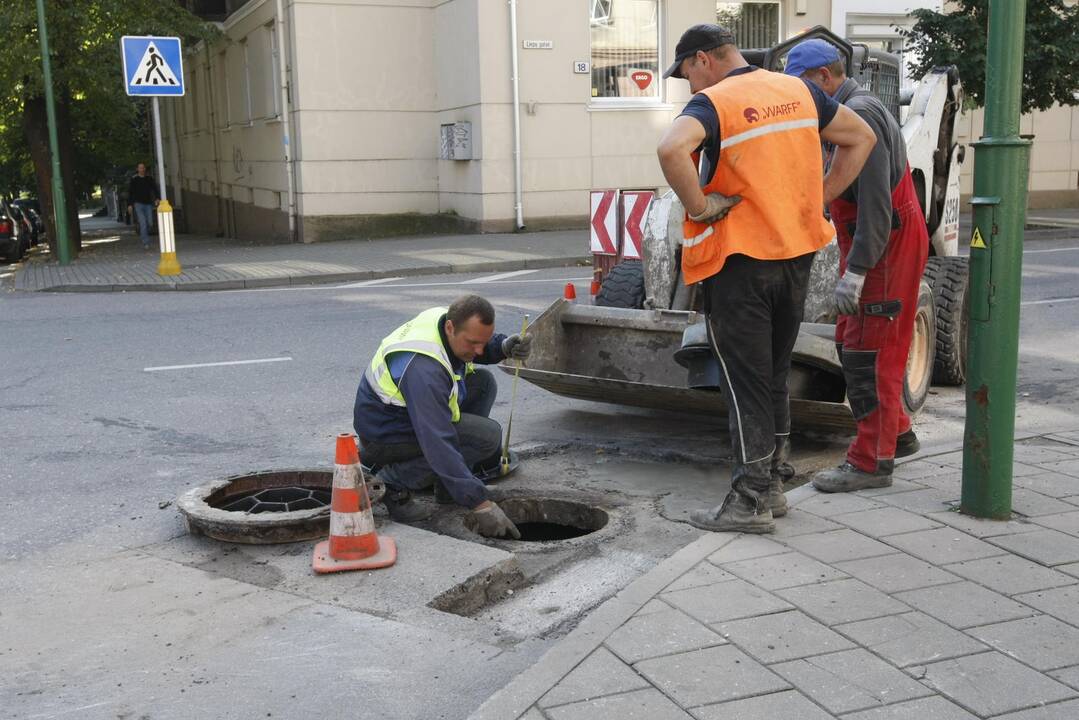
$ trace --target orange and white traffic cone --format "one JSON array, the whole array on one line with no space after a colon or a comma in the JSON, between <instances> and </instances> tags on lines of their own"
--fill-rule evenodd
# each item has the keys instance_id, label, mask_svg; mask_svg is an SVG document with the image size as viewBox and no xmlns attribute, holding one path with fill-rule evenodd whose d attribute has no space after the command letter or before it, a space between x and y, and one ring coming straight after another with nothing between
<instances>
[{"instance_id":1,"label":"orange and white traffic cone","mask_svg":"<svg viewBox=\"0 0 1079 720\"><path fill-rule=\"evenodd\" d=\"M339 434L337 438L332 492L329 539L318 544L314 550L312 566L316 573L325 573L354 570L367 570L387 567L395 563L397 555L396 545L392 537L376 535L372 511L361 469L356 437L350 434Z\"/></svg>"},{"instance_id":2,"label":"orange and white traffic cone","mask_svg":"<svg viewBox=\"0 0 1079 720\"><path fill-rule=\"evenodd\" d=\"M593 305L601 287L601 283L599 279L600 273L598 269L593 273L593 277L590 284L590 294Z\"/></svg>"},{"instance_id":3,"label":"orange and white traffic cone","mask_svg":"<svg viewBox=\"0 0 1079 720\"><path fill-rule=\"evenodd\" d=\"M575 285L571 282L566 284L564 291L564 299L567 301L575 301L577 298Z\"/></svg>"}]
</instances>

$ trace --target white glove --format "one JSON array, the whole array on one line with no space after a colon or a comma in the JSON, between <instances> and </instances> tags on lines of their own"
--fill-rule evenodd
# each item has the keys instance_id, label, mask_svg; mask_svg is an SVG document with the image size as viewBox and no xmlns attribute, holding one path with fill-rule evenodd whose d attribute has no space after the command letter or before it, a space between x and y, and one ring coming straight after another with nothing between
<instances>
[{"instance_id":1,"label":"white glove","mask_svg":"<svg viewBox=\"0 0 1079 720\"><path fill-rule=\"evenodd\" d=\"M690 219L696 222L703 223L712 223L725 217L731 208L742 200L740 195L726 196L718 193L705 194L706 204L705 208L698 215L689 215Z\"/></svg>"},{"instance_id":2,"label":"white glove","mask_svg":"<svg viewBox=\"0 0 1079 720\"><path fill-rule=\"evenodd\" d=\"M477 507L471 511L476 523L476 532L485 537L511 537L519 540L521 536L519 531L513 522L507 517L499 506L492 501L487 507Z\"/></svg>"},{"instance_id":3,"label":"white glove","mask_svg":"<svg viewBox=\"0 0 1079 720\"><path fill-rule=\"evenodd\" d=\"M860 308L860 300L865 280L865 276L848 269L838 282L835 289L834 296L838 313L842 315L858 315Z\"/></svg>"}]
</instances>

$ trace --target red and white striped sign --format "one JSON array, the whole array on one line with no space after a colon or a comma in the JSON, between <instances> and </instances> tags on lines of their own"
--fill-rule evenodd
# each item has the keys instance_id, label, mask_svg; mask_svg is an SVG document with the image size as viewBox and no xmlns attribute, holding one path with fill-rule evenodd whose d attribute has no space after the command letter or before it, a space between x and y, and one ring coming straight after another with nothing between
<instances>
[{"instance_id":1,"label":"red and white striped sign","mask_svg":"<svg viewBox=\"0 0 1079 720\"><path fill-rule=\"evenodd\" d=\"M641 259L641 250L648 210L655 195L653 191L624 191L621 195L623 226L623 258L628 259Z\"/></svg>"},{"instance_id":2,"label":"red and white striped sign","mask_svg":"<svg viewBox=\"0 0 1079 720\"><path fill-rule=\"evenodd\" d=\"M591 191L590 240L590 251L596 255L618 255L618 190Z\"/></svg>"}]
</instances>

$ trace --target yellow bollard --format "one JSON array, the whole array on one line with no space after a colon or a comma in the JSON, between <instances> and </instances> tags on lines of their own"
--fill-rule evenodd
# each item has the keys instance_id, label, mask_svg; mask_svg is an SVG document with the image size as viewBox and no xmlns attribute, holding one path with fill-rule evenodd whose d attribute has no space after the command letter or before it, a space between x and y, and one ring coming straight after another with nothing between
<instances>
[{"instance_id":1,"label":"yellow bollard","mask_svg":"<svg viewBox=\"0 0 1079 720\"><path fill-rule=\"evenodd\" d=\"M173 214L171 206L167 200L162 199L157 205L160 248L161 256L157 271L160 276L174 276L182 273L182 269L176 254Z\"/></svg>"}]
</instances>

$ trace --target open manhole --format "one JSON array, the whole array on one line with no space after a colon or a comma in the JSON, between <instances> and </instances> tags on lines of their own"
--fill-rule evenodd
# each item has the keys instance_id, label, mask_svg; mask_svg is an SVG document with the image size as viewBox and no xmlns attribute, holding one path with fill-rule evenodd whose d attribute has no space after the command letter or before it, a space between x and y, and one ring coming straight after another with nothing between
<instances>
[{"instance_id":1,"label":"open manhole","mask_svg":"<svg viewBox=\"0 0 1079 720\"><path fill-rule=\"evenodd\" d=\"M177 503L191 534L202 534L223 541L250 544L263 544L291 542L323 538L328 534L333 472L324 470L279 470L229 477L191 490L180 497ZM368 477L368 489L374 503L381 494Z\"/></svg>"},{"instance_id":2,"label":"open manhole","mask_svg":"<svg viewBox=\"0 0 1079 720\"><path fill-rule=\"evenodd\" d=\"M521 534L520 542L554 542L583 537L604 528L608 524L609 514L602 509L580 502L548 498L522 498L499 499L498 504L508 517L514 522ZM468 530L475 532L475 521L471 515L465 515L465 525Z\"/></svg>"}]
</instances>

